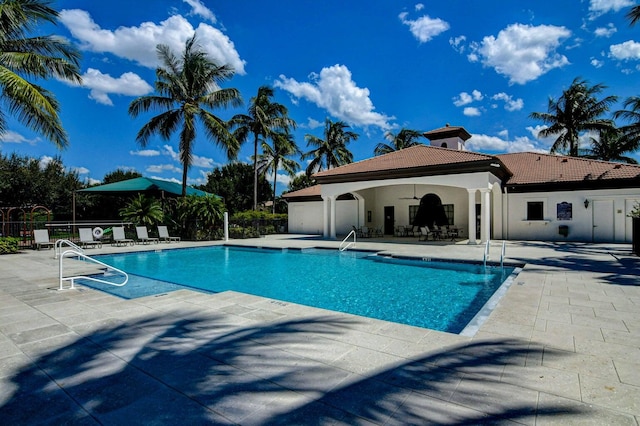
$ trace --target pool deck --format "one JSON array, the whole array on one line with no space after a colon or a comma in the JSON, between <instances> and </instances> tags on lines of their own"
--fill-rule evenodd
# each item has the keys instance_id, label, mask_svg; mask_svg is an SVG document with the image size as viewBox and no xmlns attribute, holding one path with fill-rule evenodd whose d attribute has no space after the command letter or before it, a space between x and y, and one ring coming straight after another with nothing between
<instances>
[{"instance_id":1,"label":"pool deck","mask_svg":"<svg viewBox=\"0 0 640 426\"><path fill-rule=\"evenodd\" d=\"M129 424L241 424L245 425L338 424L548 424L640 425L640 258L632 255L630 245L526 242L507 242L506 260L527 264L474 336L462 336L349 315L233 292L207 294L185 290L127 301L89 288L58 291L58 268L52 250L31 251L0 257L0 416L1 424ZM427 243L393 239L358 241L358 248L419 257L483 260L484 246L459 243ZM340 242L290 236L229 241L233 244L272 247L338 247ZM87 254L190 247L196 243L180 243L86 250ZM499 260L499 242L493 243L490 260ZM88 267L67 259L71 271Z\"/></svg>"}]
</instances>

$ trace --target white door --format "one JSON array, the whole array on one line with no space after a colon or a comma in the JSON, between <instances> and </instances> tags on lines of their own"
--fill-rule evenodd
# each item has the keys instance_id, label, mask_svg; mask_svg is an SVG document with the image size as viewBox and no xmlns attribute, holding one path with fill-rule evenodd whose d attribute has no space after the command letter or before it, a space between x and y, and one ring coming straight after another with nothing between
<instances>
[{"instance_id":1,"label":"white door","mask_svg":"<svg viewBox=\"0 0 640 426\"><path fill-rule=\"evenodd\" d=\"M593 242L614 242L614 211L613 200L595 200L593 203Z\"/></svg>"}]
</instances>

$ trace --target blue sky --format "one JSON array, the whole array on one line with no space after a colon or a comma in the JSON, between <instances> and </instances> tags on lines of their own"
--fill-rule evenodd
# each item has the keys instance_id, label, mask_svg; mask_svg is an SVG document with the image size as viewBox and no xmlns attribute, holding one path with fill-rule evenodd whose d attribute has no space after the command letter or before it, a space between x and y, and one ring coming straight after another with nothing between
<instances>
[{"instance_id":1,"label":"blue sky","mask_svg":"<svg viewBox=\"0 0 640 426\"><path fill-rule=\"evenodd\" d=\"M640 94L640 26L630 27L624 16L635 2L631 0L517 1L476 1L460 0L415 2L395 0L310 2L297 0L262 1L198 0L110 1L58 0L52 6L61 12L59 26L42 30L62 35L78 46L83 55L81 70L84 79L82 87L52 80L42 84L55 93L62 106L62 121L69 135L70 146L62 151L16 122L10 122L10 131L0 139L0 152L33 156L44 161L59 155L66 166L78 171L83 181L95 183L117 168L135 170L146 176L178 181L182 178L176 138L170 141L153 138L145 149L136 144L135 135L152 114L132 119L126 111L133 98L153 92L157 59L154 46L163 42L179 53L195 31L203 48L218 62L231 64L237 73L225 86L239 89L247 105L262 84L276 88L275 100L287 106L291 117L297 121L296 142L306 152L305 134L321 136L324 119L343 120L361 137L349 146L356 161L370 157L387 130L394 132L403 127L426 131L450 124L463 126L473 135L466 145L470 150L486 153L533 151L547 152L552 141L536 137L542 123L528 118L532 111L546 111L549 96L556 98L577 77L609 86L604 95L618 95L620 100ZM194 164L189 174L189 184L206 183L206 173L228 162L224 153L200 133L194 145ZM242 148L238 160L249 162L252 149L250 142ZM223 119L246 110L216 110ZM289 177L278 176L278 193L286 188Z\"/></svg>"}]
</instances>

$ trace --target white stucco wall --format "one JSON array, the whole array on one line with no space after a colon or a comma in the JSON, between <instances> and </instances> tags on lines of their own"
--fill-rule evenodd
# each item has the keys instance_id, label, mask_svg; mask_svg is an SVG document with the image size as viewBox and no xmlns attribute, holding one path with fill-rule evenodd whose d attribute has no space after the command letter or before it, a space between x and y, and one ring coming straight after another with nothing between
<instances>
[{"instance_id":1,"label":"white stucco wall","mask_svg":"<svg viewBox=\"0 0 640 426\"><path fill-rule=\"evenodd\" d=\"M288 225L289 233L310 234L315 234L322 235L323 231L323 201L312 201L310 202L290 202L288 206ZM337 220L336 227L337 234L341 235L346 234L352 229L352 226L358 226L358 200L339 200L336 204L336 216Z\"/></svg>"},{"instance_id":2,"label":"white stucco wall","mask_svg":"<svg viewBox=\"0 0 640 426\"><path fill-rule=\"evenodd\" d=\"M505 234L505 239L553 241L586 241L627 243L631 241L631 220L627 216L636 201L640 199L640 190L600 190L596 191L576 191L520 194L510 194L504 195L505 211L507 215ZM527 221L527 205L528 201L542 201L544 210L544 221ZM557 203L567 202L572 204L572 220L557 220ZM569 227L569 235L565 237L559 234L559 225L565 225ZM589 207L585 208L584 201L589 199Z\"/></svg>"}]
</instances>

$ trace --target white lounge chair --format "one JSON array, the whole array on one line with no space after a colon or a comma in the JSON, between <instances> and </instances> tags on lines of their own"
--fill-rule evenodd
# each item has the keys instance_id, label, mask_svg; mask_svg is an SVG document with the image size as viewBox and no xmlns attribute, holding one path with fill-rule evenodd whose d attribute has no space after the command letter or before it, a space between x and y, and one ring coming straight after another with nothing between
<instances>
[{"instance_id":1,"label":"white lounge chair","mask_svg":"<svg viewBox=\"0 0 640 426\"><path fill-rule=\"evenodd\" d=\"M144 244L148 244L152 242L156 243L160 242L158 238L151 238L148 236L148 232L146 226L137 226L136 229L137 238L138 242Z\"/></svg>"},{"instance_id":2,"label":"white lounge chair","mask_svg":"<svg viewBox=\"0 0 640 426\"><path fill-rule=\"evenodd\" d=\"M79 228L80 246L85 247L98 247L98 248L102 247L102 241L94 239L93 232L92 228Z\"/></svg>"},{"instance_id":3,"label":"white lounge chair","mask_svg":"<svg viewBox=\"0 0 640 426\"><path fill-rule=\"evenodd\" d=\"M174 241L178 242L180 241L180 237L174 236L170 236L168 232L167 226L157 226L158 230L159 240L169 242Z\"/></svg>"},{"instance_id":4,"label":"white lounge chair","mask_svg":"<svg viewBox=\"0 0 640 426\"><path fill-rule=\"evenodd\" d=\"M34 230L34 243L36 250L40 250L41 247L45 247L49 248L53 247L56 243L51 242L49 238L48 229L42 229L40 230Z\"/></svg>"},{"instance_id":5,"label":"white lounge chair","mask_svg":"<svg viewBox=\"0 0 640 426\"><path fill-rule=\"evenodd\" d=\"M122 245L126 246L127 244L134 245L134 241L135 240L126 238L125 233L124 227L113 227L112 230L113 241L112 244L118 246Z\"/></svg>"},{"instance_id":6,"label":"white lounge chair","mask_svg":"<svg viewBox=\"0 0 640 426\"><path fill-rule=\"evenodd\" d=\"M420 230L419 241L427 241L429 236L429 235L433 235L433 232L426 226L424 226L419 228Z\"/></svg>"}]
</instances>

